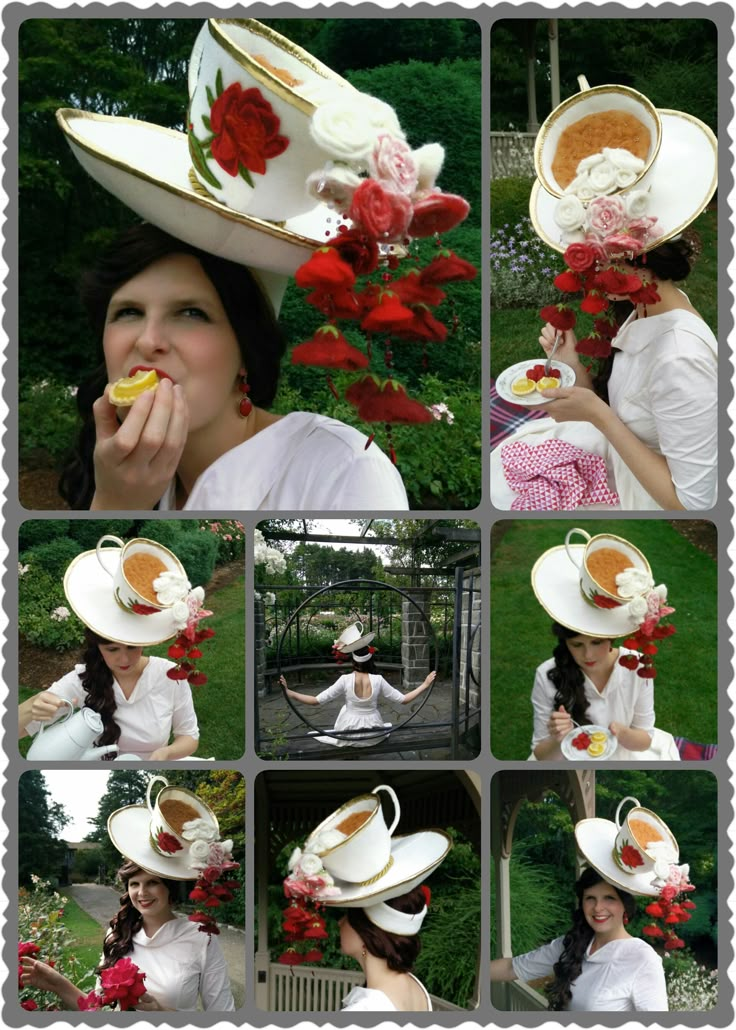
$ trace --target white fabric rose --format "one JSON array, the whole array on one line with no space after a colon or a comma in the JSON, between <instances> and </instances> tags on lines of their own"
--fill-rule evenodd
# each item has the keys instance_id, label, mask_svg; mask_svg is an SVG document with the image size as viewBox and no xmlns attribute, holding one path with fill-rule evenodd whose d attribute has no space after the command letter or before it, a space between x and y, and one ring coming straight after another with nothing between
<instances>
[{"instance_id":1,"label":"white fabric rose","mask_svg":"<svg viewBox=\"0 0 736 1030\"><path fill-rule=\"evenodd\" d=\"M637 173L628 169L617 168L615 175L615 183L617 188L622 189L629 187L636 181Z\"/></svg>"},{"instance_id":2,"label":"white fabric rose","mask_svg":"<svg viewBox=\"0 0 736 1030\"><path fill-rule=\"evenodd\" d=\"M301 872L306 876L315 876L322 872L322 863L320 858L316 855L312 853L303 854L299 864Z\"/></svg>"},{"instance_id":3,"label":"white fabric rose","mask_svg":"<svg viewBox=\"0 0 736 1030\"><path fill-rule=\"evenodd\" d=\"M288 869L291 873L294 869L301 859L302 853L300 848L296 847L292 852L288 862Z\"/></svg>"},{"instance_id":4,"label":"white fabric rose","mask_svg":"<svg viewBox=\"0 0 736 1030\"><path fill-rule=\"evenodd\" d=\"M189 608L186 601L177 601L170 609L175 628L180 631L186 627L189 619Z\"/></svg>"},{"instance_id":5,"label":"white fabric rose","mask_svg":"<svg viewBox=\"0 0 736 1030\"><path fill-rule=\"evenodd\" d=\"M643 217L646 213L649 207L649 195L648 191L642 190L635 190L626 195L626 210L627 216L631 219L637 219Z\"/></svg>"},{"instance_id":6,"label":"white fabric rose","mask_svg":"<svg viewBox=\"0 0 736 1030\"><path fill-rule=\"evenodd\" d=\"M581 202L577 196L570 195L560 198L555 207L554 214L554 219L558 226L564 231L573 231L579 228L583 225L585 218L585 210Z\"/></svg>"},{"instance_id":7,"label":"white fabric rose","mask_svg":"<svg viewBox=\"0 0 736 1030\"><path fill-rule=\"evenodd\" d=\"M667 587L663 584L654 587L654 592L659 598L661 603L665 604L667 600Z\"/></svg>"},{"instance_id":8,"label":"white fabric rose","mask_svg":"<svg viewBox=\"0 0 736 1030\"><path fill-rule=\"evenodd\" d=\"M319 834L319 841L320 847L316 850L324 851L335 847L346 839L346 835L337 829L328 829Z\"/></svg>"},{"instance_id":9,"label":"white fabric rose","mask_svg":"<svg viewBox=\"0 0 736 1030\"><path fill-rule=\"evenodd\" d=\"M444 147L437 143L429 143L412 152L418 175L417 192L422 192L432 190L443 165L445 153Z\"/></svg>"},{"instance_id":10,"label":"white fabric rose","mask_svg":"<svg viewBox=\"0 0 736 1030\"><path fill-rule=\"evenodd\" d=\"M184 823L182 827L181 836L186 840L192 841L197 840L212 841L216 839L218 835L215 827L209 820L202 818L198 818Z\"/></svg>"},{"instance_id":11,"label":"white fabric rose","mask_svg":"<svg viewBox=\"0 0 736 1030\"><path fill-rule=\"evenodd\" d=\"M571 194L576 196L583 204L587 203L595 197L596 193L592 185L588 172L583 172L577 176L568 186L564 192L565 196Z\"/></svg>"},{"instance_id":12,"label":"white fabric rose","mask_svg":"<svg viewBox=\"0 0 736 1030\"><path fill-rule=\"evenodd\" d=\"M590 155L580 160L576 170L578 174L588 171L595 166L605 160L605 152Z\"/></svg>"},{"instance_id":13,"label":"white fabric rose","mask_svg":"<svg viewBox=\"0 0 736 1030\"><path fill-rule=\"evenodd\" d=\"M191 585L187 578L174 571L166 571L153 580L153 588L160 603L166 605L171 605L184 598L191 589Z\"/></svg>"},{"instance_id":14,"label":"white fabric rose","mask_svg":"<svg viewBox=\"0 0 736 1030\"><path fill-rule=\"evenodd\" d=\"M352 201L353 193L363 180L358 174L346 165L336 165L330 162L324 168L309 175L306 181L306 192L316 200L332 206L342 212L348 210Z\"/></svg>"},{"instance_id":15,"label":"white fabric rose","mask_svg":"<svg viewBox=\"0 0 736 1030\"><path fill-rule=\"evenodd\" d=\"M203 868L207 866L209 859L210 849L210 845L206 840L197 839L192 842L189 848L189 860L191 865L197 868Z\"/></svg>"},{"instance_id":16,"label":"white fabric rose","mask_svg":"<svg viewBox=\"0 0 736 1030\"><path fill-rule=\"evenodd\" d=\"M310 120L310 133L315 143L334 159L351 163L356 171L364 169L376 143L379 134L385 133L405 139L394 110L382 101L364 94L355 94L347 98L337 98L319 107Z\"/></svg>"},{"instance_id":17,"label":"white fabric rose","mask_svg":"<svg viewBox=\"0 0 736 1030\"><path fill-rule=\"evenodd\" d=\"M614 165L607 160L596 165L590 169L589 174L592 187L598 195L604 195L609 193L616 188L616 170Z\"/></svg>"},{"instance_id":18,"label":"white fabric rose","mask_svg":"<svg viewBox=\"0 0 736 1030\"><path fill-rule=\"evenodd\" d=\"M636 597L653 586L653 581L651 575L646 570L631 567L616 575L615 577L619 595L623 597L630 598Z\"/></svg>"},{"instance_id":19,"label":"white fabric rose","mask_svg":"<svg viewBox=\"0 0 736 1030\"><path fill-rule=\"evenodd\" d=\"M645 162L624 148L603 148L602 155L612 163L616 167L620 169L625 169L637 174L644 168Z\"/></svg>"},{"instance_id":20,"label":"white fabric rose","mask_svg":"<svg viewBox=\"0 0 736 1030\"><path fill-rule=\"evenodd\" d=\"M367 94L359 94L361 107L376 135L386 133L391 136L405 140L405 134L402 129L395 111L389 104L382 100Z\"/></svg>"},{"instance_id":21,"label":"white fabric rose","mask_svg":"<svg viewBox=\"0 0 736 1030\"><path fill-rule=\"evenodd\" d=\"M640 597L635 597L625 606L626 610L635 621L639 622L644 619L648 612L648 608L646 600Z\"/></svg>"}]
</instances>

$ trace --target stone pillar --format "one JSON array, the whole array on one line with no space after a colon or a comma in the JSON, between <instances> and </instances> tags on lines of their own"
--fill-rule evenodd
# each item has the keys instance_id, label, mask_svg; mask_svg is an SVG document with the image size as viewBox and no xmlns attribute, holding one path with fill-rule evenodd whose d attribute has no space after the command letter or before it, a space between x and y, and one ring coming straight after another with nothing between
<instances>
[{"instance_id":1,"label":"stone pillar","mask_svg":"<svg viewBox=\"0 0 736 1030\"><path fill-rule=\"evenodd\" d=\"M424 591L413 592L407 591L419 607L419 609L405 598L402 602L402 637L401 652L403 671L403 691L410 691L422 683L430 671L431 651L430 629L427 621L422 614L426 609L428 594Z\"/></svg>"},{"instance_id":2,"label":"stone pillar","mask_svg":"<svg viewBox=\"0 0 736 1030\"><path fill-rule=\"evenodd\" d=\"M460 638L460 702L465 703L466 689L470 691L470 704L474 707L480 707L480 694L479 687L471 676L467 667L467 654L468 634L472 635L470 662L472 672L479 684L481 680L481 640L482 630L475 630L482 620L480 586L480 578L476 571L476 575L466 574L463 582L464 588L462 596L462 614ZM471 603L470 624L468 618L468 608ZM470 589L471 583L473 587L472 603Z\"/></svg>"},{"instance_id":3,"label":"stone pillar","mask_svg":"<svg viewBox=\"0 0 736 1030\"><path fill-rule=\"evenodd\" d=\"M254 597L254 647L255 681L257 697L265 697L267 693L266 678L266 644L265 621L265 606L261 597Z\"/></svg>"}]
</instances>

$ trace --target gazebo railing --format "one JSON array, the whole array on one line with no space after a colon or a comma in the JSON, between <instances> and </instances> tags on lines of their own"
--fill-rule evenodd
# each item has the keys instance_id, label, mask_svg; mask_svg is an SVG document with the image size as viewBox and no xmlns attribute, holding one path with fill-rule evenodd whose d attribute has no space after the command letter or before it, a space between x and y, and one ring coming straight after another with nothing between
<instances>
[{"instance_id":1,"label":"gazebo railing","mask_svg":"<svg viewBox=\"0 0 736 1030\"><path fill-rule=\"evenodd\" d=\"M534 158L534 146L537 133L515 132L491 132L491 178L495 179L513 176L531 176L535 175Z\"/></svg>"},{"instance_id":2,"label":"gazebo railing","mask_svg":"<svg viewBox=\"0 0 736 1030\"><path fill-rule=\"evenodd\" d=\"M542 995L527 984L520 981L492 983L491 1001L495 1008L504 1011L543 1011L548 1009L547 1001Z\"/></svg>"},{"instance_id":3,"label":"gazebo railing","mask_svg":"<svg viewBox=\"0 0 736 1030\"><path fill-rule=\"evenodd\" d=\"M304 968L271 963L269 967L269 1011L290 1012L336 1012L341 1009L342 999L354 987L364 984L364 976L361 971L340 970L312 967ZM461 1010L459 1006L431 996L433 1011Z\"/></svg>"}]
</instances>

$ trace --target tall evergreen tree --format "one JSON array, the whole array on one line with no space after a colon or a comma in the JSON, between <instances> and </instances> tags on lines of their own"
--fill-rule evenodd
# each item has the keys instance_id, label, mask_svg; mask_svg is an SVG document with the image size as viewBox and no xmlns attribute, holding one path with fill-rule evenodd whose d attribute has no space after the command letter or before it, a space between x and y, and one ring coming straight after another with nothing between
<instances>
[{"instance_id":1,"label":"tall evergreen tree","mask_svg":"<svg viewBox=\"0 0 736 1030\"><path fill-rule=\"evenodd\" d=\"M42 771L30 770L20 776L18 788L18 809L19 817L17 846L19 863L18 874L19 885L30 885L32 873L43 878L59 876L66 846L59 836L64 826L69 822L69 817L62 805L52 801Z\"/></svg>"}]
</instances>

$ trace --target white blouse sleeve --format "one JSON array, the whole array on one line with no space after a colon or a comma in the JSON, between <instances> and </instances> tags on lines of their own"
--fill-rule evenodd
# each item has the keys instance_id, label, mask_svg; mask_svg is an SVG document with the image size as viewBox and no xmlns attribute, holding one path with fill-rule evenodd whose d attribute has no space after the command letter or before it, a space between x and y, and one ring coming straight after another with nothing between
<instances>
[{"instance_id":1,"label":"white blouse sleeve","mask_svg":"<svg viewBox=\"0 0 736 1030\"><path fill-rule=\"evenodd\" d=\"M347 686L347 676L343 675L332 685L314 696L320 705L331 701L345 693Z\"/></svg>"},{"instance_id":2,"label":"white blouse sleeve","mask_svg":"<svg viewBox=\"0 0 736 1030\"><path fill-rule=\"evenodd\" d=\"M654 683L652 679L646 679L637 676L633 671L632 676L636 681L637 693L634 712L631 723L631 728L644 730L652 736L655 725L654 694Z\"/></svg>"},{"instance_id":3,"label":"white blouse sleeve","mask_svg":"<svg viewBox=\"0 0 736 1030\"><path fill-rule=\"evenodd\" d=\"M56 696L75 703L75 707L81 707L86 696L80 677L85 670L85 665L77 665L74 670L66 674L59 680L46 689ZM27 723L26 730L29 736L33 736L38 732L41 726L41 720L35 720ZM45 722L43 726L47 727L63 716L67 711L66 707L61 707L57 715L49 722Z\"/></svg>"},{"instance_id":4,"label":"white blouse sleeve","mask_svg":"<svg viewBox=\"0 0 736 1030\"><path fill-rule=\"evenodd\" d=\"M662 960L649 945L646 945L650 954L643 953L632 987L632 999L634 1010L639 1011L669 1011L666 983Z\"/></svg>"},{"instance_id":5,"label":"white blouse sleeve","mask_svg":"<svg viewBox=\"0 0 736 1030\"><path fill-rule=\"evenodd\" d=\"M210 936L205 951L204 967L202 973L200 988L200 993L203 1009L207 1011L234 1011L235 1007L226 961L221 946L215 937Z\"/></svg>"},{"instance_id":6,"label":"white blouse sleeve","mask_svg":"<svg viewBox=\"0 0 736 1030\"><path fill-rule=\"evenodd\" d=\"M404 694L392 686L381 676L378 688L379 693L388 700L399 704L403 703Z\"/></svg>"},{"instance_id":7,"label":"white blouse sleeve","mask_svg":"<svg viewBox=\"0 0 736 1030\"><path fill-rule=\"evenodd\" d=\"M677 496L686 510L702 510L711 507L715 501L717 485L717 462L718 386L717 365L709 348L693 334L680 330L672 330L657 350L658 363L650 383L651 404L661 451L666 459Z\"/></svg>"},{"instance_id":8,"label":"white blouse sleeve","mask_svg":"<svg viewBox=\"0 0 736 1030\"><path fill-rule=\"evenodd\" d=\"M191 686L185 681L177 681L174 697L174 707L172 717L172 732L174 737L189 736L199 740L199 730L197 718L194 707Z\"/></svg>"},{"instance_id":9,"label":"white blouse sleeve","mask_svg":"<svg viewBox=\"0 0 736 1030\"><path fill-rule=\"evenodd\" d=\"M533 710L533 730L532 749L541 741L547 739L550 735L548 723L554 707L555 688L546 674L551 665L547 662L537 668L531 698Z\"/></svg>"},{"instance_id":10,"label":"white blouse sleeve","mask_svg":"<svg viewBox=\"0 0 736 1030\"><path fill-rule=\"evenodd\" d=\"M559 937L546 945L527 953L512 958L512 963L516 978L524 982L532 981L550 975L563 950L563 938Z\"/></svg>"}]
</instances>

